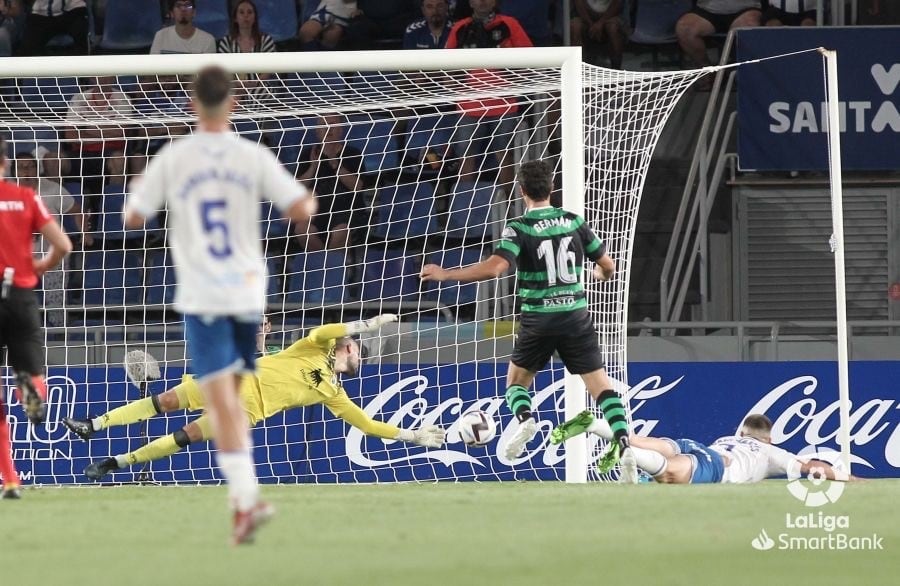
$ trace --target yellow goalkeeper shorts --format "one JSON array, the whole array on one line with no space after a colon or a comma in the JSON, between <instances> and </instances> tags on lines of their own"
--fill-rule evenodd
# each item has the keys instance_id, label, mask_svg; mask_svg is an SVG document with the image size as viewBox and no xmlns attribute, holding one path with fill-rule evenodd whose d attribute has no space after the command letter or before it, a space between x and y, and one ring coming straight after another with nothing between
<instances>
[{"instance_id":1,"label":"yellow goalkeeper shorts","mask_svg":"<svg viewBox=\"0 0 900 586\"><path fill-rule=\"evenodd\" d=\"M264 418L262 406L259 394L259 389L256 377L251 375L244 375L239 390L240 399L248 418L250 425L254 426ZM180 384L172 389L178 396L180 405L184 406L191 411L205 409L205 398L196 381L191 375L184 375Z\"/></svg>"}]
</instances>

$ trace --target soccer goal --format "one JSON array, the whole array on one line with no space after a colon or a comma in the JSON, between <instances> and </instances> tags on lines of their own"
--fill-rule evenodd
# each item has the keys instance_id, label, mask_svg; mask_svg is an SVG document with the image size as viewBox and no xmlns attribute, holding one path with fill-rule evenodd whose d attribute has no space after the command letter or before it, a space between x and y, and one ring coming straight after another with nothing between
<instances>
[{"instance_id":1,"label":"soccer goal","mask_svg":"<svg viewBox=\"0 0 900 586\"><path fill-rule=\"evenodd\" d=\"M147 440L175 431L194 415L174 414L104 431L87 444L69 435L58 422L63 416L94 417L148 393L159 393L176 384L191 367L185 357L182 322L171 308L175 278L166 242L164 213L140 232L123 230L120 213L129 184L164 143L190 131L189 78L202 64L219 63L238 75L240 99L232 117L237 134L267 145L297 177L316 187L324 214L308 230L282 221L267 203L261 206L260 229L270 273L268 312L273 327L264 344L270 353L286 347L319 324L365 318L384 312L400 313L401 323L361 340L367 357L360 376L344 380L349 397L373 417L410 427L435 422L448 428L448 445L436 451L363 436L319 405L291 410L259 424L254 433L259 477L265 482L360 482L543 479L585 482L597 445L586 439L552 447L546 442L553 425L587 407L584 386L555 362L538 375L533 403L541 432L518 461L506 461L498 448L516 429L504 405L505 373L516 327L517 303L512 275L480 284L423 286L416 277L423 262L451 267L471 264L488 255L506 220L523 213L514 178L519 162L542 158L557 169L554 202L583 215L605 243L619 270L611 283L586 283L610 375L627 391L626 307L632 243L641 191L654 146L673 107L694 80L714 69L647 73L613 71L582 64L579 48L304 54L86 57L73 60L34 58L1 60L4 100L0 128L9 140L9 174L35 183L81 246L63 269L43 281L50 391L50 420L44 428L29 427L18 411L12 412L15 451L32 483L86 483L81 471L93 460L134 450ZM211 482L218 480L207 444L198 444L170 458L113 474L112 481ZM466 448L455 427L460 414L474 407L490 413L498 422L498 439L483 448ZM122 362L131 350L144 350L160 363L158 380L129 381ZM28 172L28 156L38 157L37 173Z\"/></svg>"}]
</instances>

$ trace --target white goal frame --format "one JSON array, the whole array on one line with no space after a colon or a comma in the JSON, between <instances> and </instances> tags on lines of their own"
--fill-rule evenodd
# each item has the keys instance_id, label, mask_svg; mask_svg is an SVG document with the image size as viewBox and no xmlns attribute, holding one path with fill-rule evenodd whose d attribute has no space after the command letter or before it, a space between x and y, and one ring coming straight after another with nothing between
<instances>
[{"instance_id":1,"label":"white goal frame","mask_svg":"<svg viewBox=\"0 0 900 586\"><path fill-rule=\"evenodd\" d=\"M428 52L428 59L423 59L421 52L397 50L379 51L377 68L381 70L412 71L433 71L451 68L559 68L561 72L561 158L563 206L574 213L584 214L584 156L582 58L581 47L535 47L510 49L464 49ZM280 73L327 71L346 72L359 70L361 65L360 54L353 52L324 52L314 54L306 53L147 55L88 56L67 60L51 57L31 57L0 60L0 78L33 77L127 75L178 75L191 74L208 65L219 65L234 73L250 73L261 71ZM588 459L588 441L571 441L566 445L565 480L569 483L587 483ZM565 372L565 418L570 418L587 408L586 392L578 379ZM626 317L623 310L620 326L624 331ZM628 364L624 354L621 362Z\"/></svg>"}]
</instances>

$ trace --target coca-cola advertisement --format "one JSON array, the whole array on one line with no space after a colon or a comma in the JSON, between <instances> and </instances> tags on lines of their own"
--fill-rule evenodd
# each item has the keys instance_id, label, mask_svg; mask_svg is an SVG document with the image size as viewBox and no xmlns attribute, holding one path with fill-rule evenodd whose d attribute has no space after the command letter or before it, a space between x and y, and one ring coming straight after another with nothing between
<instances>
[{"instance_id":1,"label":"coca-cola advertisement","mask_svg":"<svg viewBox=\"0 0 900 586\"><path fill-rule=\"evenodd\" d=\"M253 431L259 478L264 482L299 483L429 481L564 480L565 448L548 444L549 431L559 422L564 410L562 367L547 368L536 377L532 406L541 430L518 460L507 461L499 449L517 427L504 402L505 365L483 362L448 365L365 365L359 377L343 381L348 394L370 417L410 429L434 423L447 429L447 443L438 450L363 435L319 405L291 410L271 418ZM629 367L628 401L636 434L691 439L710 444L718 436L734 433L745 414L764 413L774 421L773 442L793 452L838 450L839 408L836 364L832 362L765 363L632 363ZM81 471L93 460L138 449L147 439L174 432L198 413L158 415L147 422L100 432L87 443L70 435L58 421L63 417L94 417L139 397L140 391L128 382L120 368L50 369L48 380L50 391L48 424L41 426L29 425L9 386L10 380L4 380L15 455L23 481L32 484L88 483ZM853 362L850 367L850 434L853 474L864 477L894 477L900 469L900 401L894 388L894 362ZM197 483L218 481L208 444L195 444L172 457L110 475L110 482L151 481ZM496 420L497 437L483 447L465 446L457 428L461 414L477 408ZM170 368L147 390L157 394L180 380L181 372Z\"/></svg>"}]
</instances>

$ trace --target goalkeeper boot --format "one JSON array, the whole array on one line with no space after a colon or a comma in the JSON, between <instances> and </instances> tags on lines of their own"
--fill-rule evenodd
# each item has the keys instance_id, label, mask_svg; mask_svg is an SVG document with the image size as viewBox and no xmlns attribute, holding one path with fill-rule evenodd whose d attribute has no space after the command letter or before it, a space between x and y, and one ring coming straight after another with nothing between
<instances>
[{"instance_id":1,"label":"goalkeeper boot","mask_svg":"<svg viewBox=\"0 0 900 586\"><path fill-rule=\"evenodd\" d=\"M276 509L270 504L264 501L260 501L249 511L235 511L233 523L232 542L234 546L253 543L256 531L273 517Z\"/></svg>"},{"instance_id":2,"label":"goalkeeper boot","mask_svg":"<svg viewBox=\"0 0 900 586\"><path fill-rule=\"evenodd\" d=\"M571 438L586 432L591 423L593 423L595 417L590 411L586 410L580 413L573 418L560 424L551 432L550 439L550 443L555 445L560 444Z\"/></svg>"},{"instance_id":3,"label":"goalkeeper boot","mask_svg":"<svg viewBox=\"0 0 900 586\"><path fill-rule=\"evenodd\" d=\"M513 437L509 441L505 448L504 455L507 460L513 460L518 458L524 450L526 445L537 433L537 423L532 417L521 422Z\"/></svg>"},{"instance_id":4,"label":"goalkeeper boot","mask_svg":"<svg viewBox=\"0 0 900 586\"><path fill-rule=\"evenodd\" d=\"M10 484L3 487L2 493L0 493L0 498L5 499L13 499L13 500L22 498L21 490L19 485L14 485Z\"/></svg>"},{"instance_id":5,"label":"goalkeeper boot","mask_svg":"<svg viewBox=\"0 0 900 586\"><path fill-rule=\"evenodd\" d=\"M42 424L45 420L45 408L44 399L38 391L31 375L23 372L16 375L16 381L20 403L22 404L25 410L27 417L32 424Z\"/></svg>"},{"instance_id":6,"label":"goalkeeper boot","mask_svg":"<svg viewBox=\"0 0 900 586\"><path fill-rule=\"evenodd\" d=\"M61 421L67 429L80 438L85 441L91 438L94 433L93 425L91 420L84 420L65 417Z\"/></svg>"},{"instance_id":7,"label":"goalkeeper boot","mask_svg":"<svg viewBox=\"0 0 900 586\"><path fill-rule=\"evenodd\" d=\"M119 468L116 458L110 457L92 463L85 468L84 473L88 478L95 481L99 481L106 475Z\"/></svg>"}]
</instances>

